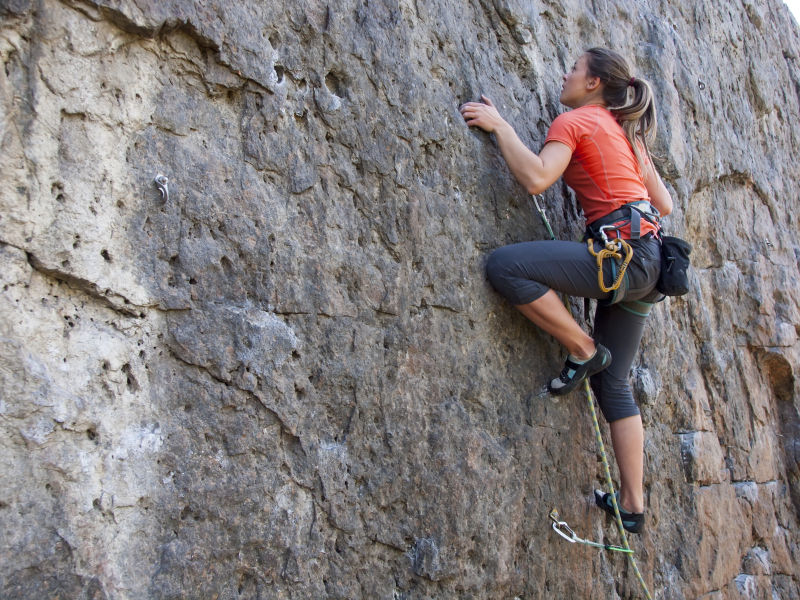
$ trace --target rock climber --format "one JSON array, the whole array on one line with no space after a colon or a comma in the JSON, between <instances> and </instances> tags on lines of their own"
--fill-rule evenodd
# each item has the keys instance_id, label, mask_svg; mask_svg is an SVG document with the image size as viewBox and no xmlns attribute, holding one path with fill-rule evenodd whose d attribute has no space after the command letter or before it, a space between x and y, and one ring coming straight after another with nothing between
<instances>
[{"instance_id":1,"label":"rock climber","mask_svg":"<svg viewBox=\"0 0 800 600\"><path fill-rule=\"evenodd\" d=\"M670 214L673 204L669 193L653 165L647 143L656 131L656 114L652 89L646 81L632 75L626 60L615 51L593 47L582 54L564 77L559 101L570 110L555 118L538 155L527 148L486 95L480 102L468 102L459 109L467 124L494 134L500 150L514 177L532 194L540 194L561 177L573 189L588 224L587 233L601 247L599 226L610 240L620 236L634 251L619 291L603 292L598 281L598 264L585 243L553 240L518 243L494 250L487 263L487 273L492 286L537 326L555 337L569 352L562 373L548 384L551 394L562 395L573 390L588 376L605 419L610 423L612 442L621 478L617 501L626 530L641 533L644 523L643 470L643 424L628 379L650 307L663 296L655 289L660 270L659 216ZM598 300L592 336L580 327L555 292ZM614 280L622 261L611 258L602 262L605 281ZM594 495L598 506L614 515L610 494L597 490Z\"/></svg>"}]
</instances>

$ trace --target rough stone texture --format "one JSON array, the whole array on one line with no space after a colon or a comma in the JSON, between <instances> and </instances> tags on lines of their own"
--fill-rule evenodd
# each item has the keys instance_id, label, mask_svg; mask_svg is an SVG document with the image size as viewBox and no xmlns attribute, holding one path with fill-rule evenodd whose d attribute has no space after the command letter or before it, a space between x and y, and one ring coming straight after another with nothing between
<instances>
[{"instance_id":1,"label":"rough stone texture","mask_svg":"<svg viewBox=\"0 0 800 600\"><path fill-rule=\"evenodd\" d=\"M550 530L547 514L555 506L580 535L617 542L613 526L591 504L591 489L603 485L584 399L579 394L557 401L539 393L546 377L560 367L560 349L490 291L481 268L490 248L546 235L524 192L510 177L490 136L465 128L456 107L485 91L535 149L556 113L560 76L585 47L600 44L618 48L654 83L660 107L659 168L677 200L668 228L695 244L692 292L656 307L632 374L646 425L648 531L633 541L646 579L656 598L800 598L800 483L798 218L800 125L800 37L796 23L778 0L723 2L488 0L347 0L337 3L186 0L4 0L0 2L0 261L0 445L0 595L4 598L635 598L640 590L624 558L565 543ZM558 184L545 197L559 236L569 239L582 229L572 197ZM163 198L152 182L158 172L169 177L169 198Z\"/></svg>"}]
</instances>

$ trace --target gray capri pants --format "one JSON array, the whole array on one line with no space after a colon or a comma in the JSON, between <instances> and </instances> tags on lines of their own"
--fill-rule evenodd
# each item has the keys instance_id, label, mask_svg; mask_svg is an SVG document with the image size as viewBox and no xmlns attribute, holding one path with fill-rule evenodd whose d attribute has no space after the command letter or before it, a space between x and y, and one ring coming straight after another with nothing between
<instances>
[{"instance_id":1,"label":"gray capri pants","mask_svg":"<svg viewBox=\"0 0 800 600\"><path fill-rule=\"evenodd\" d=\"M581 297L598 299L593 332L594 340L608 348L612 356L612 362L609 368L591 377L590 381L605 419L609 422L640 414L628 381L630 369L641 339L649 307L647 303L655 302L664 297L654 288L660 273L660 242L651 233L638 240L627 240L635 252L625 275L627 288L620 302L608 305L612 293L600 291L596 258L589 253L586 243L559 241L539 241L514 244L495 250L489 257L486 268L489 279L494 288L514 305L527 304L541 297L550 289ZM607 258L604 262L604 281L608 287L614 280L614 259ZM602 247L596 242L595 251Z\"/></svg>"}]
</instances>

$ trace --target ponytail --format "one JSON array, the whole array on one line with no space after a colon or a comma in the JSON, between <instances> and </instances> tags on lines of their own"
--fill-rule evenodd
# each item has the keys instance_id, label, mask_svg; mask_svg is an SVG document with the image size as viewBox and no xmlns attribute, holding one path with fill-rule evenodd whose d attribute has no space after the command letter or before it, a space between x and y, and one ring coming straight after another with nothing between
<instances>
[{"instance_id":1,"label":"ponytail","mask_svg":"<svg viewBox=\"0 0 800 600\"><path fill-rule=\"evenodd\" d=\"M628 64L620 54L604 48L592 48L586 51L587 59L587 69L590 76L598 77L603 84L603 98L609 110L620 124L643 172L646 159L651 159L647 141L654 139L657 127L657 122L653 92L651 87L647 81L631 76Z\"/></svg>"}]
</instances>

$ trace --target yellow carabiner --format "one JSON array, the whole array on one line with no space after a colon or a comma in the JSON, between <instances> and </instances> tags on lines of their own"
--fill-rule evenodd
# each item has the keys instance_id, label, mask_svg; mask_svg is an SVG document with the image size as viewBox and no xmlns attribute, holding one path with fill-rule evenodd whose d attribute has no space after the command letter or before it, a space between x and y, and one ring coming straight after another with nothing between
<instances>
[{"instance_id":1,"label":"yellow carabiner","mask_svg":"<svg viewBox=\"0 0 800 600\"><path fill-rule=\"evenodd\" d=\"M587 241L588 250L591 254L596 257L598 268L598 281L601 291L606 292L611 292L617 290L620 286L626 270L633 256L633 249L624 239L620 238L609 240L604 248L597 252L593 249L594 240L590 237ZM606 286L603 277L603 260L608 257L616 259L622 259L621 250L625 250L625 257L615 280L611 286Z\"/></svg>"}]
</instances>

